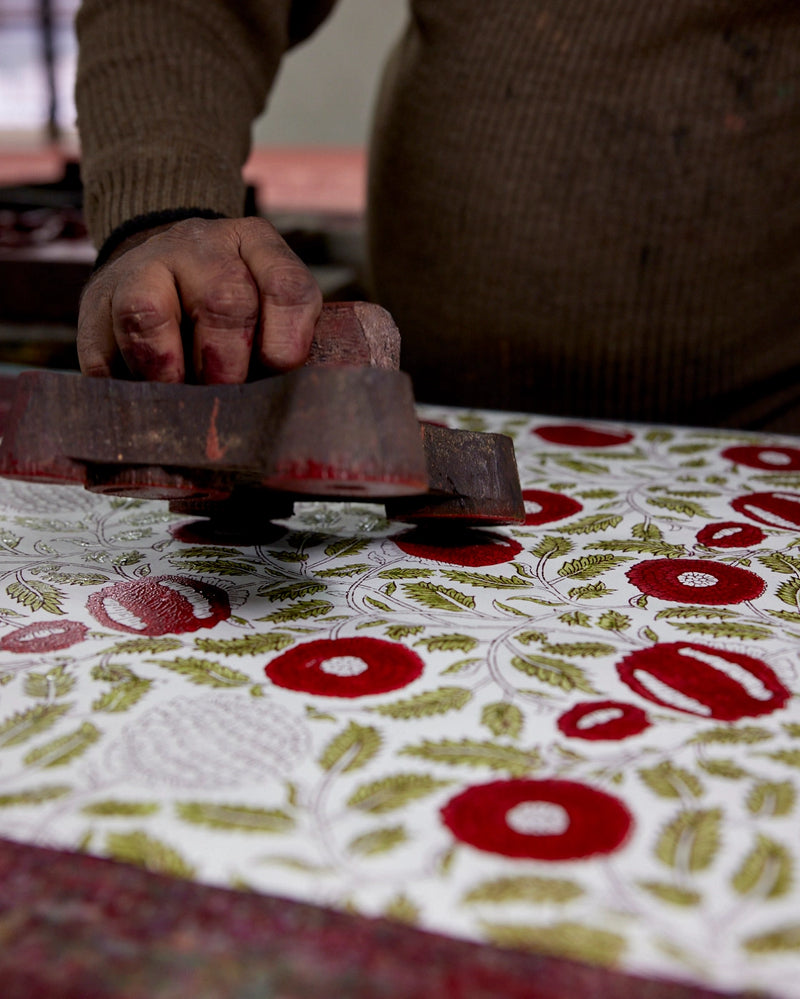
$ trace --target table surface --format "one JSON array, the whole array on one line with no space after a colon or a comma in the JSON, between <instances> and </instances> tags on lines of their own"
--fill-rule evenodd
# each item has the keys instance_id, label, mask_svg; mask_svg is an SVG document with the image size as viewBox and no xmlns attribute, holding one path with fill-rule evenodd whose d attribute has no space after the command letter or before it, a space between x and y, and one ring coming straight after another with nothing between
<instances>
[{"instance_id":1,"label":"table surface","mask_svg":"<svg viewBox=\"0 0 800 999\"><path fill-rule=\"evenodd\" d=\"M800 996L800 881L798 874L800 563L800 442L793 439L694 429L580 423L543 417L425 407L423 416L454 426L503 432L514 438L528 512L525 526L427 537L384 519L380 506L324 503L298 504L290 521L216 533L205 522L168 513L165 504L96 496L78 489L0 480L0 835L16 842L93 854L198 884L280 896L446 935L705 988Z\"/></svg>"}]
</instances>

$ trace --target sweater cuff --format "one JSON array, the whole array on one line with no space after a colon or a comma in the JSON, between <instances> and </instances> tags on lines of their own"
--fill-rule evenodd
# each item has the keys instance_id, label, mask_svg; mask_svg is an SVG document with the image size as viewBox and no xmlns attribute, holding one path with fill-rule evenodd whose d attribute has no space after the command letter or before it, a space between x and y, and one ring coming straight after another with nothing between
<instances>
[{"instance_id":1,"label":"sweater cuff","mask_svg":"<svg viewBox=\"0 0 800 999\"><path fill-rule=\"evenodd\" d=\"M95 271L101 268L109 259L115 250L126 240L136 234L155 227L192 218L209 219L209 220L227 218L224 214L211 210L199 208L180 208L151 212L135 216L113 230L99 249L94 265Z\"/></svg>"}]
</instances>

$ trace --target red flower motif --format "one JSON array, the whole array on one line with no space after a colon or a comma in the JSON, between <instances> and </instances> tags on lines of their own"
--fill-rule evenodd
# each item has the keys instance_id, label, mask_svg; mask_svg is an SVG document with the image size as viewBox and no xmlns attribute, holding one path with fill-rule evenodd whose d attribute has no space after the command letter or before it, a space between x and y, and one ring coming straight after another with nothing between
<instances>
[{"instance_id":1,"label":"red flower motif","mask_svg":"<svg viewBox=\"0 0 800 999\"><path fill-rule=\"evenodd\" d=\"M730 722L771 713L784 706L791 695L770 667L761 660L744 654L693 643L676 642L659 644L629 654L617 666L618 675L637 694L661 706L694 715Z\"/></svg>"},{"instance_id":2,"label":"red flower motif","mask_svg":"<svg viewBox=\"0 0 800 999\"><path fill-rule=\"evenodd\" d=\"M266 675L276 685L287 689L325 696L351 698L383 693L404 687L420 676L425 664L416 653L399 643L371 638L355 638L311 641L296 646L272 660L265 668Z\"/></svg>"},{"instance_id":3,"label":"red flower motif","mask_svg":"<svg viewBox=\"0 0 800 999\"><path fill-rule=\"evenodd\" d=\"M641 708L620 702L608 700L576 705L559 717L557 724L562 733L570 737L594 741L599 740L619 740L639 734L651 725L646 714Z\"/></svg>"},{"instance_id":4,"label":"red flower motif","mask_svg":"<svg viewBox=\"0 0 800 999\"><path fill-rule=\"evenodd\" d=\"M747 445L727 448L721 452L722 456L736 463L761 470L783 472L800 470L800 449L795 447L777 446L759 446Z\"/></svg>"},{"instance_id":5,"label":"red flower motif","mask_svg":"<svg viewBox=\"0 0 800 999\"><path fill-rule=\"evenodd\" d=\"M634 438L634 434L628 431L604 429L574 424L560 424L536 427L532 432L546 441L564 446L598 448L616 446L630 442Z\"/></svg>"},{"instance_id":6,"label":"red flower motif","mask_svg":"<svg viewBox=\"0 0 800 999\"><path fill-rule=\"evenodd\" d=\"M42 653L65 649L83 640L88 631L87 627L80 622L59 620L33 623L20 628L4 636L0 641L0 650L17 653Z\"/></svg>"},{"instance_id":7,"label":"red flower motif","mask_svg":"<svg viewBox=\"0 0 800 999\"><path fill-rule=\"evenodd\" d=\"M218 587L189 577L179 576L163 576L140 580L119 582L94 593L87 602L87 609L104 625L121 631L150 636L177 634L213 627L230 616L230 607L227 594Z\"/></svg>"},{"instance_id":8,"label":"red flower motif","mask_svg":"<svg viewBox=\"0 0 800 999\"><path fill-rule=\"evenodd\" d=\"M751 571L711 560L695 559L656 559L635 564L626 574L631 583L645 594L669 601L709 605L723 605L739 603L756 598L762 594L766 585L763 579Z\"/></svg>"},{"instance_id":9,"label":"red flower motif","mask_svg":"<svg viewBox=\"0 0 800 999\"><path fill-rule=\"evenodd\" d=\"M706 525L697 533L696 538L699 543L709 547L724 548L745 548L760 544L765 538L764 532L755 525L729 521Z\"/></svg>"},{"instance_id":10,"label":"red flower motif","mask_svg":"<svg viewBox=\"0 0 800 999\"><path fill-rule=\"evenodd\" d=\"M484 531L466 528L461 530L438 533L428 529L417 528L390 539L406 554L429 560L464 566L476 567L499 564L510 561L522 551L522 545L516 541Z\"/></svg>"},{"instance_id":11,"label":"red flower motif","mask_svg":"<svg viewBox=\"0 0 800 999\"><path fill-rule=\"evenodd\" d=\"M457 839L481 850L510 857L549 861L573 860L616 851L624 842L632 827L632 817L623 803L614 797L584 784L563 780L541 780L517 779L493 782L470 787L449 801L441 811L444 822Z\"/></svg>"},{"instance_id":12,"label":"red flower motif","mask_svg":"<svg viewBox=\"0 0 800 999\"><path fill-rule=\"evenodd\" d=\"M767 526L789 529L800 527L800 494L792 492L774 491L747 494L733 499L730 504L735 511Z\"/></svg>"},{"instance_id":13,"label":"red flower motif","mask_svg":"<svg viewBox=\"0 0 800 999\"><path fill-rule=\"evenodd\" d=\"M576 500L564 494L549 491L534 489L526 489L522 493L526 508L525 525L539 525L566 518L582 510L582 505Z\"/></svg>"}]
</instances>

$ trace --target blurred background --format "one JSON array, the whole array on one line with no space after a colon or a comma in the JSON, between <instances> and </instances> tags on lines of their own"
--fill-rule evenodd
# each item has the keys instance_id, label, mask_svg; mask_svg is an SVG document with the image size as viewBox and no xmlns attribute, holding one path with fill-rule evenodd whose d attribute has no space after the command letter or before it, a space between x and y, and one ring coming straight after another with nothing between
<instances>
[{"instance_id":1,"label":"blurred background","mask_svg":"<svg viewBox=\"0 0 800 999\"><path fill-rule=\"evenodd\" d=\"M95 255L82 227L79 158L73 91L77 49L72 22L81 0L0 0L0 362L74 367L74 330L79 292L89 273ZM251 188L251 209L270 218L313 269L328 299L362 295L363 219L366 148L372 106L383 60L405 21L407 0L339 0L338 7L313 37L287 55L267 110L253 126L254 150L244 174Z\"/></svg>"}]
</instances>

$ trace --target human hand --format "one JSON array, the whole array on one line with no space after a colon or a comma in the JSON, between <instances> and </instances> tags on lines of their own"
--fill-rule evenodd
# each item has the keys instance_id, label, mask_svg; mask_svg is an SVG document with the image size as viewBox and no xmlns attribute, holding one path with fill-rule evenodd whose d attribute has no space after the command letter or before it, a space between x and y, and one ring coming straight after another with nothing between
<instances>
[{"instance_id":1,"label":"human hand","mask_svg":"<svg viewBox=\"0 0 800 999\"><path fill-rule=\"evenodd\" d=\"M190 218L128 239L90 279L81 298L77 342L81 372L90 376L109 376L119 369L120 357L135 378L178 383L190 377L203 384L244 382L251 363L277 373L300 365L305 360L322 303L321 293L312 276L268 221L258 218L208 220Z\"/></svg>"}]
</instances>

